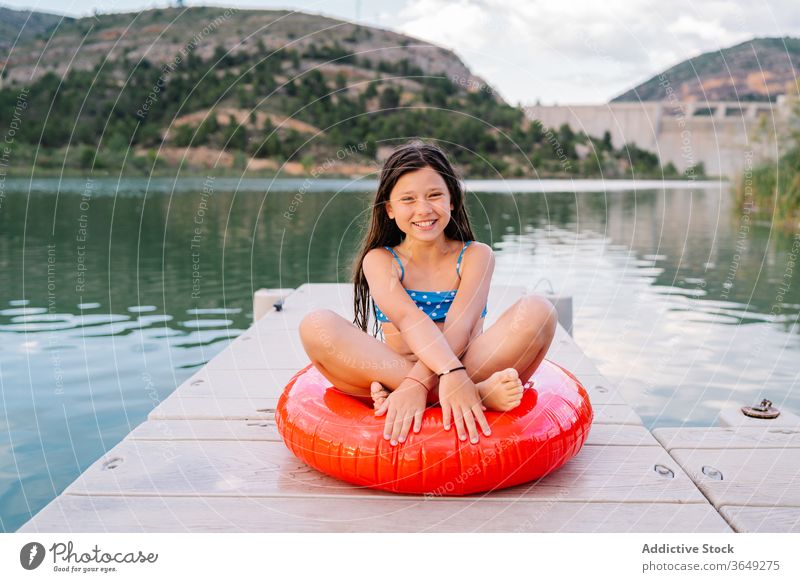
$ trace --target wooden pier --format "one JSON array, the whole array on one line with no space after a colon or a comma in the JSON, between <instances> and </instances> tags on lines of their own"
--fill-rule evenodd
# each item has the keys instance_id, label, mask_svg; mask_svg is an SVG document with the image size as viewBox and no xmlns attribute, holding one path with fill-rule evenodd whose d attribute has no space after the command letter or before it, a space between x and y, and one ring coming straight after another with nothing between
<instances>
[{"instance_id":1,"label":"wooden pier","mask_svg":"<svg viewBox=\"0 0 800 582\"><path fill-rule=\"evenodd\" d=\"M298 336L299 321L309 310L326 307L352 319L352 286L348 284L307 284L287 293L281 312L272 309L155 408L141 424L18 531L27 532L655 532L800 531L800 427L763 436L764 429L659 429L652 433L560 325L548 358L572 371L588 390L596 416L587 441L577 456L541 480L486 494L458 497L399 495L343 483L312 469L293 456L280 439L273 418L279 394L294 373L309 363ZM525 292L521 286L492 286L485 328Z\"/></svg>"}]
</instances>

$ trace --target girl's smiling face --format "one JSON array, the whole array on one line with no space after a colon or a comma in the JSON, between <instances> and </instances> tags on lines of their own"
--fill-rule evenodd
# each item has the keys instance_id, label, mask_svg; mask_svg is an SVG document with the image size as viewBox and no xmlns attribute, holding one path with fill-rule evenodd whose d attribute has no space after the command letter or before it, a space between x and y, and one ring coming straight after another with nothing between
<instances>
[{"instance_id":1,"label":"girl's smiling face","mask_svg":"<svg viewBox=\"0 0 800 582\"><path fill-rule=\"evenodd\" d=\"M389 218L394 219L399 229L408 235L427 240L436 239L449 223L453 206L447 186L441 175L429 166L403 174L397 181L391 192L387 208Z\"/></svg>"}]
</instances>

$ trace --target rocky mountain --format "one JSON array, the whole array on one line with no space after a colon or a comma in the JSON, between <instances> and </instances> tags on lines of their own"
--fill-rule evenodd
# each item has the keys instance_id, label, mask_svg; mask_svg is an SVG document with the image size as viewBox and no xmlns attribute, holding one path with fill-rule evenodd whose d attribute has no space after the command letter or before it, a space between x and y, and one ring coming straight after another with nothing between
<instances>
[{"instance_id":1,"label":"rocky mountain","mask_svg":"<svg viewBox=\"0 0 800 582\"><path fill-rule=\"evenodd\" d=\"M674 66L614 98L611 102L634 101L659 101L667 98L667 87L671 87L678 99L684 101L774 101L777 97L797 87L797 78L800 73L800 38L783 37L779 38L756 38L722 50L708 52L682 62Z\"/></svg>"},{"instance_id":2,"label":"rocky mountain","mask_svg":"<svg viewBox=\"0 0 800 582\"><path fill-rule=\"evenodd\" d=\"M463 62L451 51L406 35L313 14L299 12L208 7L183 7L148 10L134 13L115 13L75 19L3 9L3 26L0 30L0 46L11 46L21 27L23 35L6 57L5 85L35 80L50 70L60 77L70 70L90 70L106 61L127 60L134 63L144 60L157 66L169 63L182 50L188 49L200 59L210 58L220 46L229 57L244 55L256 56L259 50L291 49L311 60L332 60L331 69L341 70L342 64L334 60L345 53L358 55L362 63L377 68L382 63L392 66L404 61L427 74L437 74L459 80L465 86L480 86L484 81L472 74ZM358 77L364 67L350 66L346 70Z\"/></svg>"},{"instance_id":3,"label":"rocky mountain","mask_svg":"<svg viewBox=\"0 0 800 582\"><path fill-rule=\"evenodd\" d=\"M11 171L30 176L30 165L43 172L114 172L150 175L173 170L289 173L296 175L370 175L396 144L419 137L443 144L462 173L474 177L536 177L601 174L619 178L634 170L638 176L660 173L657 157L626 148L616 150L565 128L556 128L558 148L553 146L555 133L525 116L521 108L508 105L490 85L476 75L452 51L403 34L318 15L280 10L245 10L215 7L178 7L68 19L25 13L14 14L0 41L7 46L0 87L0 130L14 136L13 153L6 157ZM27 22L38 22L36 29L27 30Z\"/></svg>"},{"instance_id":4,"label":"rocky mountain","mask_svg":"<svg viewBox=\"0 0 800 582\"><path fill-rule=\"evenodd\" d=\"M4 58L6 52L19 43L25 43L38 36L46 33L52 29L61 21L69 21L73 18L48 13L25 10L15 10L0 6L0 52L0 58Z\"/></svg>"}]
</instances>

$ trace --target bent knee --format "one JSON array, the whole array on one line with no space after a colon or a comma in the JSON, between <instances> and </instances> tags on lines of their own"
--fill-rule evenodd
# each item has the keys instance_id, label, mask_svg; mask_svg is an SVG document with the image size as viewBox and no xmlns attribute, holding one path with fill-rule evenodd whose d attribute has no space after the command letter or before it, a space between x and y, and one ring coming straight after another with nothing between
<instances>
[{"instance_id":1,"label":"bent knee","mask_svg":"<svg viewBox=\"0 0 800 582\"><path fill-rule=\"evenodd\" d=\"M333 335L332 331L337 322L336 319L341 317L333 311L329 309L317 309L306 314L301 320L299 326L299 331L302 343L308 349L312 349L321 345L330 344L333 340Z\"/></svg>"},{"instance_id":2,"label":"bent knee","mask_svg":"<svg viewBox=\"0 0 800 582\"><path fill-rule=\"evenodd\" d=\"M552 336L555 332L558 320L558 316L557 311L553 304L547 298L537 295L532 295L520 298L520 310L524 315L524 321L526 322L528 329L536 335L540 335L543 329L547 334Z\"/></svg>"}]
</instances>

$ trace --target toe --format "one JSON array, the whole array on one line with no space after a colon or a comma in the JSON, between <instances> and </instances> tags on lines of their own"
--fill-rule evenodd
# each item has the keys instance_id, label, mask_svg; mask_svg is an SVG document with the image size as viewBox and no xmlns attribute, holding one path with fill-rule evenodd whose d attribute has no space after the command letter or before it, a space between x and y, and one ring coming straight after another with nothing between
<instances>
[{"instance_id":1,"label":"toe","mask_svg":"<svg viewBox=\"0 0 800 582\"><path fill-rule=\"evenodd\" d=\"M503 384L507 384L514 381L514 372L516 371L510 368L509 369L503 370L500 374L499 379Z\"/></svg>"}]
</instances>

